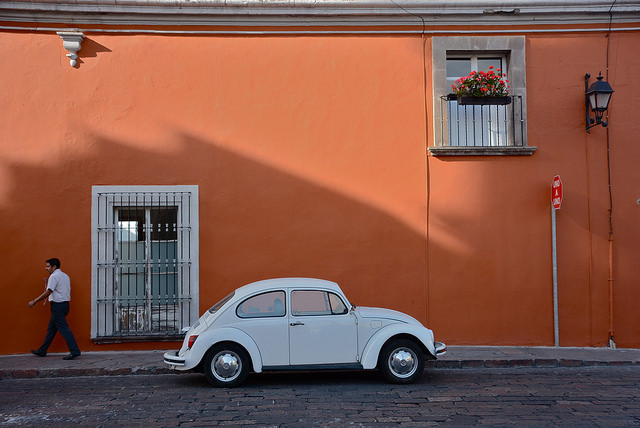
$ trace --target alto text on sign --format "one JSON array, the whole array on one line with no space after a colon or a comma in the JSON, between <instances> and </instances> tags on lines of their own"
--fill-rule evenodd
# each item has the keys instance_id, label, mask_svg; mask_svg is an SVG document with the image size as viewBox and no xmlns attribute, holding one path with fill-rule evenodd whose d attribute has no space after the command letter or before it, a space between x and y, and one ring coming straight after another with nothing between
<instances>
[{"instance_id":1,"label":"alto text on sign","mask_svg":"<svg viewBox=\"0 0 640 428\"><path fill-rule=\"evenodd\" d=\"M551 189L551 197L553 206L555 210L560 209L562 203L563 195L562 182L559 175L553 177Z\"/></svg>"}]
</instances>

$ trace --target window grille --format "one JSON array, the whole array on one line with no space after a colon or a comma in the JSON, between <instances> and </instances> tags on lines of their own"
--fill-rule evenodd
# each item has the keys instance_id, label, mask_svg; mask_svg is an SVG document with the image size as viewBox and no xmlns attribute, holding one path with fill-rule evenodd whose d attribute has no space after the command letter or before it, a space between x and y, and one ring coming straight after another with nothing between
<instances>
[{"instance_id":1,"label":"window grille","mask_svg":"<svg viewBox=\"0 0 640 428\"><path fill-rule=\"evenodd\" d=\"M174 340L180 338L182 328L188 326L198 318L197 253L197 186L188 186L155 188L137 186L128 189L108 186L95 186L93 192L93 216L92 337L95 342L109 342L131 340Z\"/></svg>"},{"instance_id":2,"label":"window grille","mask_svg":"<svg viewBox=\"0 0 640 428\"><path fill-rule=\"evenodd\" d=\"M459 105L456 97L444 96L441 99L441 135L446 135L448 139L448 147L498 147L517 146L522 147L524 143L524 125L522 107L522 97L514 96L511 104L503 105Z\"/></svg>"}]
</instances>

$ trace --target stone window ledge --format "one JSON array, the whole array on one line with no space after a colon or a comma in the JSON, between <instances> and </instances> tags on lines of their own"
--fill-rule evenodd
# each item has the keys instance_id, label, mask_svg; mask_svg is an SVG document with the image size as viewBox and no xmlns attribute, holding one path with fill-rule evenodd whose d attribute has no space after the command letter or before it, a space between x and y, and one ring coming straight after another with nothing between
<instances>
[{"instance_id":1,"label":"stone window ledge","mask_svg":"<svg viewBox=\"0 0 640 428\"><path fill-rule=\"evenodd\" d=\"M536 151L537 147L533 146L517 147L511 146L509 147L429 147L428 149L432 156L438 157L439 156L531 156Z\"/></svg>"}]
</instances>

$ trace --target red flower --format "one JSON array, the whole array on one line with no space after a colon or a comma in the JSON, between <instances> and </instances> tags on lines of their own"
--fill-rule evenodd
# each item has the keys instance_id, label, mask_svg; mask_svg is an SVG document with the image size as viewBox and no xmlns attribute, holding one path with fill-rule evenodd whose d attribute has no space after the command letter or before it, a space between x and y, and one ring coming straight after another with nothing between
<instances>
[{"instance_id":1,"label":"red flower","mask_svg":"<svg viewBox=\"0 0 640 428\"><path fill-rule=\"evenodd\" d=\"M506 75L501 72L499 68L497 74L494 70L494 66L490 66L488 71L480 71L474 70L467 76L457 79L452 87L454 93L458 95L481 96L508 96L508 80L506 80Z\"/></svg>"}]
</instances>

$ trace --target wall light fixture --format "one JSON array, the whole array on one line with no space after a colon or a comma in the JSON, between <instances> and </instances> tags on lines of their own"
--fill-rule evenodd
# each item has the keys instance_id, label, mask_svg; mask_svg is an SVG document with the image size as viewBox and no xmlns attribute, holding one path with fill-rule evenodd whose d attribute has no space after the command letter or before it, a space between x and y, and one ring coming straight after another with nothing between
<instances>
[{"instance_id":1,"label":"wall light fixture","mask_svg":"<svg viewBox=\"0 0 640 428\"><path fill-rule=\"evenodd\" d=\"M585 76L585 98L586 120L586 131L589 132L589 129L598 125L607 126L607 122L602 120L604 113L607 111L613 90L607 81L603 81L602 75L600 74L595 82L589 86L589 79L591 75L587 73ZM594 113L595 118L590 117L590 109Z\"/></svg>"}]
</instances>

